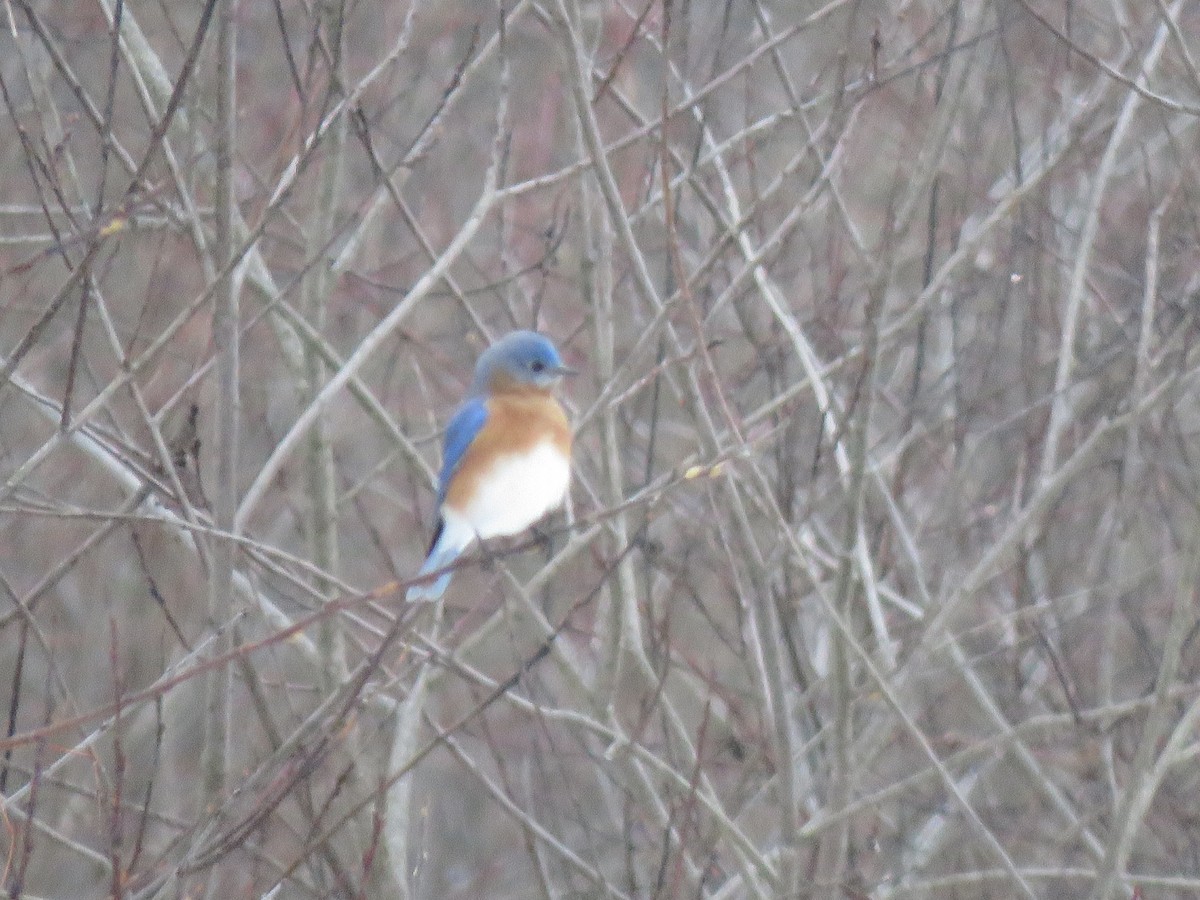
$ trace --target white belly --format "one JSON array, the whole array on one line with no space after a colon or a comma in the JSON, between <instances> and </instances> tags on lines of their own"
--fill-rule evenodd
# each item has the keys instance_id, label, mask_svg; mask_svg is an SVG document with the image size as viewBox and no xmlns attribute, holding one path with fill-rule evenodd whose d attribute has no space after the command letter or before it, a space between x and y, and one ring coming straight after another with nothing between
<instances>
[{"instance_id":1,"label":"white belly","mask_svg":"<svg viewBox=\"0 0 1200 900\"><path fill-rule=\"evenodd\" d=\"M515 534L528 528L550 511L561 505L567 494L570 475L569 460L551 443L541 443L527 453L500 458L486 476L481 478L473 500L462 513L462 517L480 538Z\"/></svg>"}]
</instances>

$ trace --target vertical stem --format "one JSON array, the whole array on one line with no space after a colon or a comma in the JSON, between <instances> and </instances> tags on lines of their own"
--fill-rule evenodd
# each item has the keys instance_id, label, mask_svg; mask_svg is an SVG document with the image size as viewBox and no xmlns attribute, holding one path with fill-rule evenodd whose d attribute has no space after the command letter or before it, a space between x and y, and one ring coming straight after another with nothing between
<instances>
[{"instance_id":1,"label":"vertical stem","mask_svg":"<svg viewBox=\"0 0 1200 900\"><path fill-rule=\"evenodd\" d=\"M598 314L594 317L594 374L599 384L607 383L615 370L615 339L614 324L611 231L603 215L603 206L594 195L599 191L592 177L580 179L581 218L586 247L581 264L581 281L585 295ZM598 693L609 697L618 682L624 643L628 636L625 632L627 585L621 578L616 578L602 606L603 612L597 619L601 634L598 651L606 662L599 670L603 680ZM615 504L622 495L624 479L621 455L621 441L617 411L610 405L602 409L599 416L602 450L600 454L606 502ZM620 553L628 538L624 516L615 517L611 552Z\"/></svg>"},{"instance_id":2,"label":"vertical stem","mask_svg":"<svg viewBox=\"0 0 1200 900\"><path fill-rule=\"evenodd\" d=\"M215 527L209 597L209 627L220 630L231 620L233 575L236 549L235 518L238 501L237 483L239 404L239 304L236 280L230 265L233 247L233 172L235 137L235 0L220 0L217 16L218 40L216 104L215 236L214 249L219 274L213 316L213 332L217 355L216 428L217 477L212 498ZM201 806L213 805L225 790L228 761L230 677L228 667L222 665L210 673L207 686L206 725ZM232 646L232 634L225 632L212 644L213 657L226 653Z\"/></svg>"},{"instance_id":3,"label":"vertical stem","mask_svg":"<svg viewBox=\"0 0 1200 900\"><path fill-rule=\"evenodd\" d=\"M832 663L831 682L834 700L834 717L830 751L831 767L830 784L826 804L829 810L840 810L848 803L850 796L850 747L854 737L852 722L855 671L851 663L850 639L860 640L858 624L863 621L862 610L855 604L859 594L854 589L854 561L863 533L864 488L869 424L878 341L879 323L891 260L889 251L879 278L873 287L865 310L863 364L859 384L847 410L846 439L849 461L846 514L834 605L840 617L854 633L848 636L841 628L832 628ZM842 819L821 844L817 876L822 894L832 897L841 896L849 843L849 819Z\"/></svg>"},{"instance_id":4,"label":"vertical stem","mask_svg":"<svg viewBox=\"0 0 1200 900\"><path fill-rule=\"evenodd\" d=\"M308 437L305 464L305 478L310 507L311 560L323 571L336 575L338 562L338 545L336 482L324 414L316 419ZM324 252L332 236L342 179L344 150L348 118L341 115L329 130L309 235L309 258ZM336 616L323 619L318 632L318 647L325 662L322 689L329 692L349 674ZM302 314L317 333L324 332L326 302L331 290L331 268L324 260L312 268L304 284ZM344 5L340 0L328 0L320 6L331 54L330 90L335 98L342 93L342 28ZM304 371L301 388L301 403L305 406L311 404L327 378L327 366L317 346L309 341L304 346ZM331 586L323 579L316 585L322 594L329 595Z\"/></svg>"}]
</instances>

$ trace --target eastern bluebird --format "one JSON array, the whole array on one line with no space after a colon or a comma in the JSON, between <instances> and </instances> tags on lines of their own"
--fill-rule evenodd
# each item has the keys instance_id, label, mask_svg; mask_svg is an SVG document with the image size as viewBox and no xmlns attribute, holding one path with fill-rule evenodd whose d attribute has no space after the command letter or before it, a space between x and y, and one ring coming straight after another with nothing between
<instances>
[{"instance_id":1,"label":"eastern bluebird","mask_svg":"<svg viewBox=\"0 0 1200 900\"><path fill-rule=\"evenodd\" d=\"M566 415L551 389L569 369L564 366L557 350L547 338L532 331L516 331L505 336L479 356L469 394L447 426L444 442L444 458L438 481L438 520L431 546L417 577L429 575L450 565L475 539L517 534L563 503L568 490L572 436ZM452 575L445 571L429 583L416 584L407 591L407 600L435 600L443 594Z\"/></svg>"}]
</instances>

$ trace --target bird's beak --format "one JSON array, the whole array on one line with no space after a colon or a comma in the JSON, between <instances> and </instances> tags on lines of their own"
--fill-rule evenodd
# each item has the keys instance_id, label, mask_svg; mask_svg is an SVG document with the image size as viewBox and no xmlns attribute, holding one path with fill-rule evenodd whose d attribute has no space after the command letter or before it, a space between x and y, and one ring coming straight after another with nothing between
<instances>
[{"instance_id":1,"label":"bird's beak","mask_svg":"<svg viewBox=\"0 0 1200 900\"><path fill-rule=\"evenodd\" d=\"M562 365L555 367L553 371L556 376L561 377L567 377L574 376L579 374L578 370Z\"/></svg>"}]
</instances>

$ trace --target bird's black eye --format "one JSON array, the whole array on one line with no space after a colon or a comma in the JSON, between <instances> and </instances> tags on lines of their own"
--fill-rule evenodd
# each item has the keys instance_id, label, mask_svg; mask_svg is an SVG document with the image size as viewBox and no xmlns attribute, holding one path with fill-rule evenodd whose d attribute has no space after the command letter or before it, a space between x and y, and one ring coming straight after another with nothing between
<instances>
[{"instance_id":1,"label":"bird's black eye","mask_svg":"<svg viewBox=\"0 0 1200 900\"><path fill-rule=\"evenodd\" d=\"M534 360L531 364L531 368L534 373L540 373L544 371L546 367L545 363L540 360Z\"/></svg>"}]
</instances>

